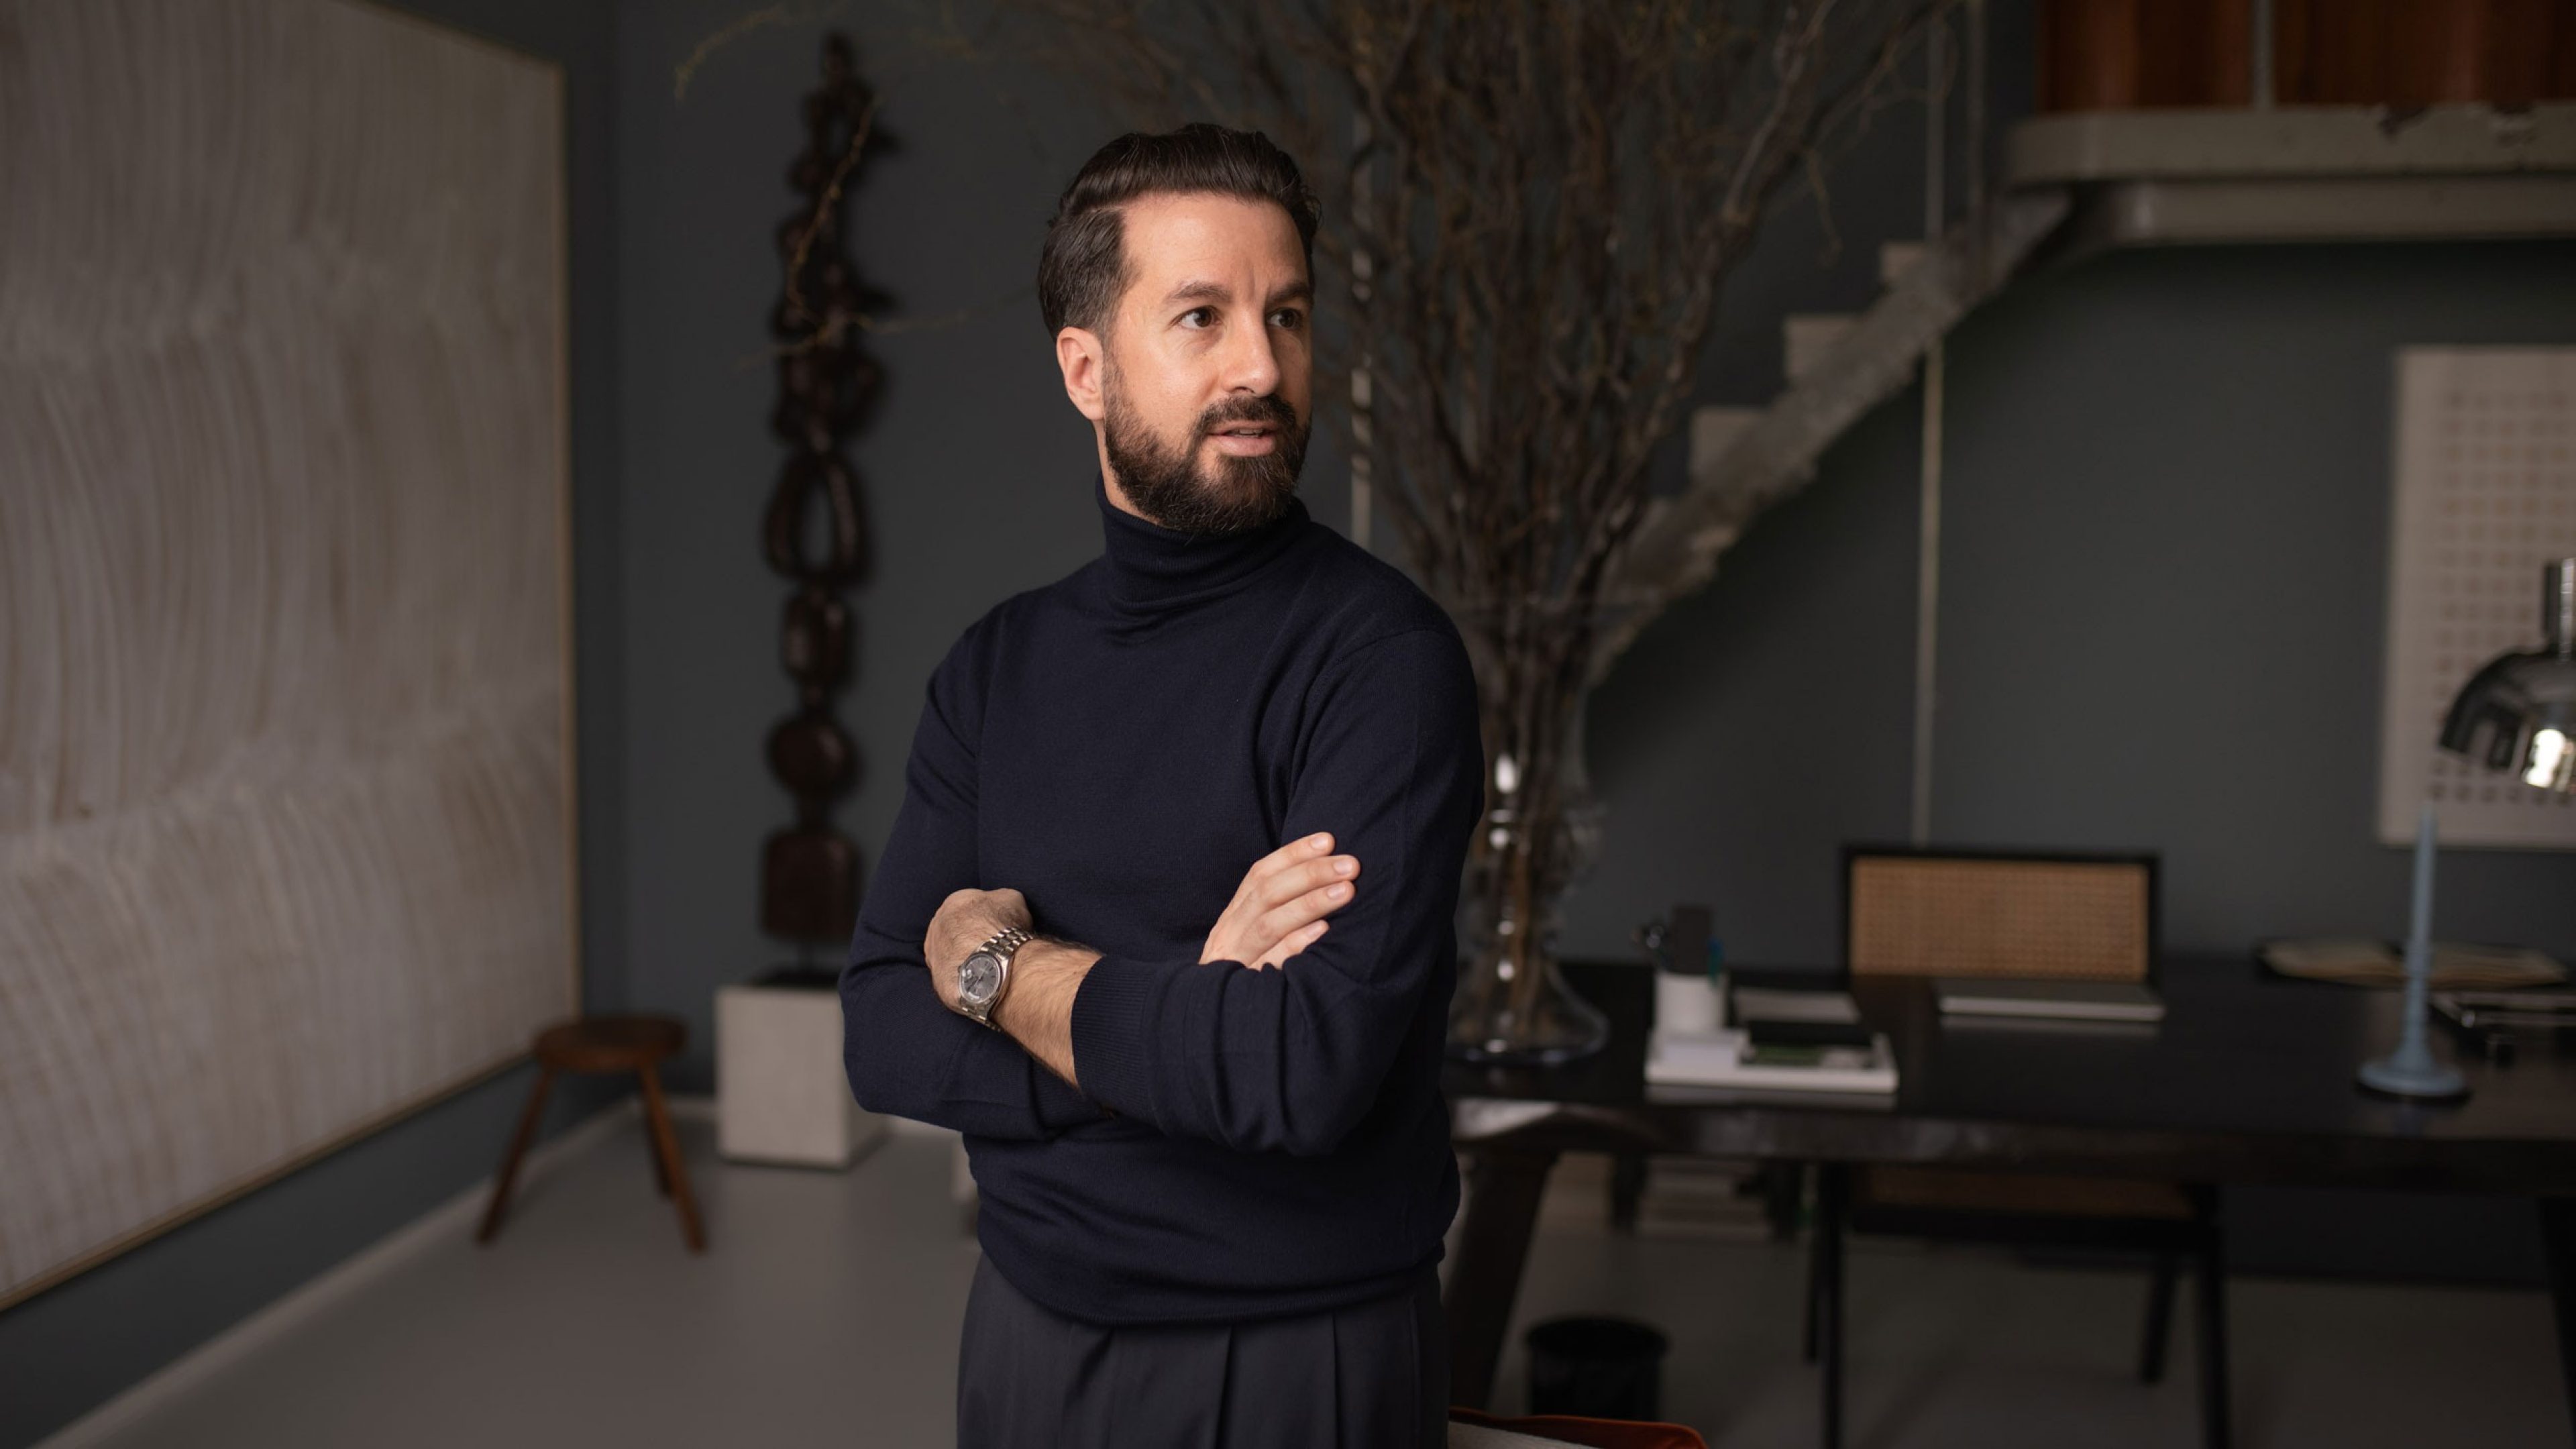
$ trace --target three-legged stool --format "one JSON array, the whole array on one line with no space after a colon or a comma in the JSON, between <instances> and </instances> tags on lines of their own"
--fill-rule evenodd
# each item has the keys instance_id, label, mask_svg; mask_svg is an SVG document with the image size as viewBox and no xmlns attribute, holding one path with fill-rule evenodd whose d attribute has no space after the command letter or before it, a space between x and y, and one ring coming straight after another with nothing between
<instances>
[{"instance_id":1,"label":"three-legged stool","mask_svg":"<svg viewBox=\"0 0 2576 1449\"><path fill-rule=\"evenodd\" d=\"M517 1171L535 1135L554 1076L559 1072L596 1073L633 1071L640 1080L648 1138L660 1192L674 1198L689 1251L704 1252L703 1232L658 1077L658 1063L683 1049L686 1026L676 1019L650 1016L597 1016L549 1028L538 1035L533 1050L540 1072L499 1174L476 1240L486 1244L498 1232Z\"/></svg>"}]
</instances>

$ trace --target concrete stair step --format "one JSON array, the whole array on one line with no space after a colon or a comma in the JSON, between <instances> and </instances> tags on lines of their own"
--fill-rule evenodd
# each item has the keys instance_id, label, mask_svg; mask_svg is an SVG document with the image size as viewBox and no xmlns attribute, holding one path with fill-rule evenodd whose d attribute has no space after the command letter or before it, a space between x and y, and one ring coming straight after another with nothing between
<instances>
[{"instance_id":1,"label":"concrete stair step","mask_svg":"<svg viewBox=\"0 0 2576 1449\"><path fill-rule=\"evenodd\" d=\"M1747 429L1762 417L1764 409L1750 406L1702 406L1691 411L1689 436L1689 467L1695 475L1723 454Z\"/></svg>"},{"instance_id":2,"label":"concrete stair step","mask_svg":"<svg viewBox=\"0 0 2576 1449\"><path fill-rule=\"evenodd\" d=\"M1850 331L1860 318L1858 313L1833 313L1829 314L1791 314L1783 318L1784 372L1787 380L1793 384L1809 376L1815 368Z\"/></svg>"},{"instance_id":3,"label":"concrete stair step","mask_svg":"<svg viewBox=\"0 0 2576 1449\"><path fill-rule=\"evenodd\" d=\"M1925 255L1926 243L1919 241L1886 241L1879 244L1879 279L1882 287L1891 287Z\"/></svg>"}]
</instances>

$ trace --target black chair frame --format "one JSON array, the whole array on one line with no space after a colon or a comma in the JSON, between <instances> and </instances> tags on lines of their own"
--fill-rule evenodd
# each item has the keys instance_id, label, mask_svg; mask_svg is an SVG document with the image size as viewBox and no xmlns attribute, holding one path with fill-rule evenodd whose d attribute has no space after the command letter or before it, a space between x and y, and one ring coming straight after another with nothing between
<instances>
[{"instance_id":1,"label":"black chair frame","mask_svg":"<svg viewBox=\"0 0 2576 1449\"><path fill-rule=\"evenodd\" d=\"M1895 1207L1853 1208L1848 1166L1817 1163L1803 1350L1810 1363L1820 1361L1824 1380L1822 1444L1831 1449L1841 1446L1846 1240L1852 1232L2016 1246L2116 1250L2146 1254L2152 1265L2137 1371L2141 1383L2161 1382L2168 1353L2174 1299L2182 1269L2189 1266L2195 1285L2195 1343L2204 1445L2209 1449L2228 1449L2232 1442L2224 1297L2225 1258L2216 1191L2202 1184L2184 1188L2193 1208L2189 1219L2109 1218Z\"/></svg>"}]
</instances>

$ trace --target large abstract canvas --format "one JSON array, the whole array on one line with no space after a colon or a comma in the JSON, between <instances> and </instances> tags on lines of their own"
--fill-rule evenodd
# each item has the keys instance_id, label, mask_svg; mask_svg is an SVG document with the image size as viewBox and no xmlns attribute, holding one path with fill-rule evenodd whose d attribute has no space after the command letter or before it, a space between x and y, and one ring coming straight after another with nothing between
<instances>
[{"instance_id":1,"label":"large abstract canvas","mask_svg":"<svg viewBox=\"0 0 2576 1449\"><path fill-rule=\"evenodd\" d=\"M339 0L0 0L0 1304L17 1299L497 1068L578 1001L571 793L561 85L554 67L390 11Z\"/></svg>"}]
</instances>

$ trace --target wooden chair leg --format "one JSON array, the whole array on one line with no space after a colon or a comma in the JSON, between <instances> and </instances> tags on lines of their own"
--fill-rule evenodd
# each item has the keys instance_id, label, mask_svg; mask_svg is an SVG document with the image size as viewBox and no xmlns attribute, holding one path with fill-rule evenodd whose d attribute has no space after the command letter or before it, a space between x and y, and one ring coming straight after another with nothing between
<instances>
[{"instance_id":1,"label":"wooden chair leg","mask_svg":"<svg viewBox=\"0 0 2576 1449\"><path fill-rule=\"evenodd\" d=\"M1623 1153L1613 1155L1609 1191L1610 1226L1615 1233L1633 1233L1637 1225L1649 1173L1649 1159L1642 1153Z\"/></svg>"},{"instance_id":2,"label":"wooden chair leg","mask_svg":"<svg viewBox=\"0 0 2576 1449\"><path fill-rule=\"evenodd\" d=\"M554 1075L554 1067L541 1065L531 1093L495 1181L491 1197L476 1236L477 1244L488 1244L499 1230L520 1164L532 1143L541 1119Z\"/></svg>"},{"instance_id":3,"label":"wooden chair leg","mask_svg":"<svg viewBox=\"0 0 2576 1449\"><path fill-rule=\"evenodd\" d=\"M1822 1240L1823 1230L1820 1224L1809 1243L1802 1337L1802 1352L1805 1362L1815 1363L1819 1356L1819 1305L1822 1298L1825 1249Z\"/></svg>"},{"instance_id":4,"label":"wooden chair leg","mask_svg":"<svg viewBox=\"0 0 2576 1449\"><path fill-rule=\"evenodd\" d=\"M2576 1419L2576 1198L2546 1196L2536 1199L2556 1325L2562 1387L2568 1398L2571 1419Z\"/></svg>"},{"instance_id":5,"label":"wooden chair leg","mask_svg":"<svg viewBox=\"0 0 2576 1449\"><path fill-rule=\"evenodd\" d=\"M655 1148L680 1216L685 1240L692 1253L704 1252L704 1235L656 1070L648 1064L639 1070L646 1115Z\"/></svg>"},{"instance_id":6,"label":"wooden chair leg","mask_svg":"<svg viewBox=\"0 0 2576 1449\"><path fill-rule=\"evenodd\" d=\"M2232 1420L2228 1370L2228 1345L2224 1299L2225 1257L2211 1189L2196 1189L2202 1201L2199 1241L2195 1248L2198 1355L2200 1362L2200 1389L2205 1449L2229 1449L2232 1442Z\"/></svg>"},{"instance_id":7,"label":"wooden chair leg","mask_svg":"<svg viewBox=\"0 0 2576 1449\"><path fill-rule=\"evenodd\" d=\"M1806 1287L1802 1334L1802 1352L1805 1362L1815 1363L1820 1357L1819 1308L1824 1288L1824 1219L1819 1200L1816 1212L1811 1215ZM1805 1163L1785 1165L1793 1197L1786 1209L1793 1233L1797 1219L1807 1206L1806 1195L1808 1171Z\"/></svg>"},{"instance_id":8,"label":"wooden chair leg","mask_svg":"<svg viewBox=\"0 0 2576 1449\"><path fill-rule=\"evenodd\" d=\"M2142 1383L2151 1384L2159 1383L2163 1375L2171 1331L2171 1312L2179 1275L2179 1256L2171 1247L2157 1249L2154 1255L2138 1374Z\"/></svg>"},{"instance_id":9,"label":"wooden chair leg","mask_svg":"<svg viewBox=\"0 0 2576 1449\"><path fill-rule=\"evenodd\" d=\"M1766 1200L1765 1209L1771 1241L1792 1242L1797 1235L1805 1193L1805 1168L1803 1163L1781 1161L1766 1164L1762 1170Z\"/></svg>"},{"instance_id":10,"label":"wooden chair leg","mask_svg":"<svg viewBox=\"0 0 2576 1449\"><path fill-rule=\"evenodd\" d=\"M1844 1228L1849 1196L1849 1168L1837 1162L1818 1164L1816 1235L1819 1291L1816 1296L1816 1314L1821 1355L1821 1443L1824 1449L1841 1449L1843 1438L1844 1305Z\"/></svg>"},{"instance_id":11,"label":"wooden chair leg","mask_svg":"<svg viewBox=\"0 0 2576 1449\"><path fill-rule=\"evenodd\" d=\"M1535 1220L1557 1153L1478 1148L1468 1152L1466 1204L1443 1304L1451 1346L1450 1399L1455 1404L1478 1409L1487 1407L1531 1245Z\"/></svg>"},{"instance_id":12,"label":"wooden chair leg","mask_svg":"<svg viewBox=\"0 0 2576 1449\"><path fill-rule=\"evenodd\" d=\"M649 1158L658 1193L667 1198L673 1195L671 1176L662 1154L658 1138L651 1122L647 1120L645 1127Z\"/></svg>"}]
</instances>

